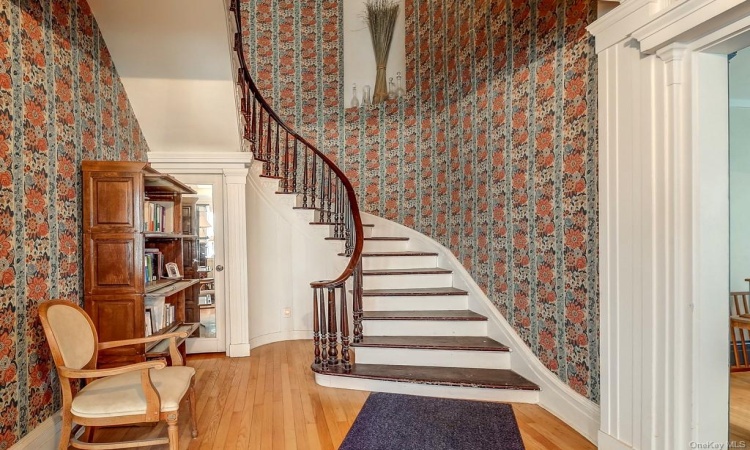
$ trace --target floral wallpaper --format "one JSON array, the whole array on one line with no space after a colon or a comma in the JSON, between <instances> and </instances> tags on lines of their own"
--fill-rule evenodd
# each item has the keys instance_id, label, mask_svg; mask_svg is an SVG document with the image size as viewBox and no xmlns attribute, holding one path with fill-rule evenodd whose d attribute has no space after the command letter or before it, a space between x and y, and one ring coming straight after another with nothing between
<instances>
[{"instance_id":1,"label":"floral wallpaper","mask_svg":"<svg viewBox=\"0 0 750 450\"><path fill-rule=\"evenodd\" d=\"M416 229L450 248L543 364L575 390L597 403L599 398L599 349L596 68L593 41L584 28L597 17L595 0L404 0L406 25L406 97L379 107L352 110L344 108L342 21L343 0L243 0L245 50L259 88L281 116L336 160L356 187L362 209Z\"/></svg>"},{"instance_id":2,"label":"floral wallpaper","mask_svg":"<svg viewBox=\"0 0 750 450\"><path fill-rule=\"evenodd\" d=\"M81 188L80 161L86 159L109 160L145 160L147 146L86 0L21 1L17 0L0 0L0 186L0 412L0 450L9 447L60 408L58 381L38 317L38 305L46 299L63 298L82 304L81 253Z\"/></svg>"}]
</instances>

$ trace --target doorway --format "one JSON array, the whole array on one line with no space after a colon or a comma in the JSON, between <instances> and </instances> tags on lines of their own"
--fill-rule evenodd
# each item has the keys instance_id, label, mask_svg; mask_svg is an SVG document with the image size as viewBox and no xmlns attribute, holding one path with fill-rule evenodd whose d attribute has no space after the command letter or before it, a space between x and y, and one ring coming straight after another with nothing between
<instances>
[{"instance_id":1,"label":"doorway","mask_svg":"<svg viewBox=\"0 0 750 450\"><path fill-rule=\"evenodd\" d=\"M750 222L750 127L750 55L750 47L729 55L729 147L730 255L730 314L734 316L742 314L750 314L746 307L746 300L750 295L747 278L750 278L750 234L747 229ZM750 442L750 362L747 355L750 350L750 331L734 328L730 330L729 437L729 442Z\"/></svg>"},{"instance_id":2,"label":"doorway","mask_svg":"<svg viewBox=\"0 0 750 450\"><path fill-rule=\"evenodd\" d=\"M185 197L183 207L185 217L189 217L190 222L182 227L191 231L185 241L192 241L190 255L185 262L187 274L189 266L192 277L200 279L189 303L186 298L186 318L200 324L196 333L187 340L186 349L188 354L226 352L226 307L224 293L224 259L223 232L224 228L222 211L223 197L221 175L178 174L174 176L194 189L198 194Z\"/></svg>"}]
</instances>

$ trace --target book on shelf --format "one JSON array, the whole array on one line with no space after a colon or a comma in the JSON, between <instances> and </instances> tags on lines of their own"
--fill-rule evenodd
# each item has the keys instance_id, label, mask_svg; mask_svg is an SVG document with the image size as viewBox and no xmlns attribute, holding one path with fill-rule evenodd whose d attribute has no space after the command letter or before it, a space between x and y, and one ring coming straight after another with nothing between
<instances>
[{"instance_id":1,"label":"book on shelf","mask_svg":"<svg viewBox=\"0 0 750 450\"><path fill-rule=\"evenodd\" d=\"M144 221L143 228L145 232L163 232L170 233L174 231L173 226L173 204L169 202L164 202L148 201L144 203L143 219Z\"/></svg>"},{"instance_id":2,"label":"book on shelf","mask_svg":"<svg viewBox=\"0 0 750 450\"><path fill-rule=\"evenodd\" d=\"M144 251L144 279L146 283L154 282L164 277L164 255L156 248L146 248Z\"/></svg>"}]
</instances>

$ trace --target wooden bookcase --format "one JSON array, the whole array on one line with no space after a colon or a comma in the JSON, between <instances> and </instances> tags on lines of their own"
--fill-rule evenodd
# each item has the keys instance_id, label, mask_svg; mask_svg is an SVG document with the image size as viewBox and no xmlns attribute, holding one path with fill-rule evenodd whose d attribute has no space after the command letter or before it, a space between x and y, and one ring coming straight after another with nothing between
<instances>
[{"instance_id":1,"label":"wooden bookcase","mask_svg":"<svg viewBox=\"0 0 750 450\"><path fill-rule=\"evenodd\" d=\"M185 291L197 283L197 279L167 279L145 280L150 275L154 278L164 275L162 264L173 262L184 271L183 261L182 195L196 193L191 188L168 175L159 173L144 162L117 162L84 161L82 165L83 179L84 296L85 308L95 324L101 342L147 336L146 311L147 305L164 302L165 308L158 316L166 315L166 304L173 312L173 321L167 325L163 323L152 324L152 334L161 334L178 330L192 333L198 325L186 321ZM99 367L117 366L169 355L164 340L148 344L142 344L100 352ZM163 255L158 258L154 256L147 258L150 253ZM184 354L184 340L179 346ZM159 204L160 210L148 204Z\"/></svg>"}]
</instances>

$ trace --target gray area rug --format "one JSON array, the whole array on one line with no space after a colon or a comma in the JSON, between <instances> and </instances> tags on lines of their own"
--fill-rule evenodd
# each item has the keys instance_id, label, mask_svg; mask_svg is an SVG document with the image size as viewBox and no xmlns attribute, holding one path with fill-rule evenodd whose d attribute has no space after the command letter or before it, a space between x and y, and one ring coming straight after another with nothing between
<instances>
[{"instance_id":1,"label":"gray area rug","mask_svg":"<svg viewBox=\"0 0 750 450\"><path fill-rule=\"evenodd\" d=\"M509 404L437 398L385 393L371 393L338 450L408 450L413 449L448 450L524 450L523 444L512 408Z\"/></svg>"}]
</instances>

